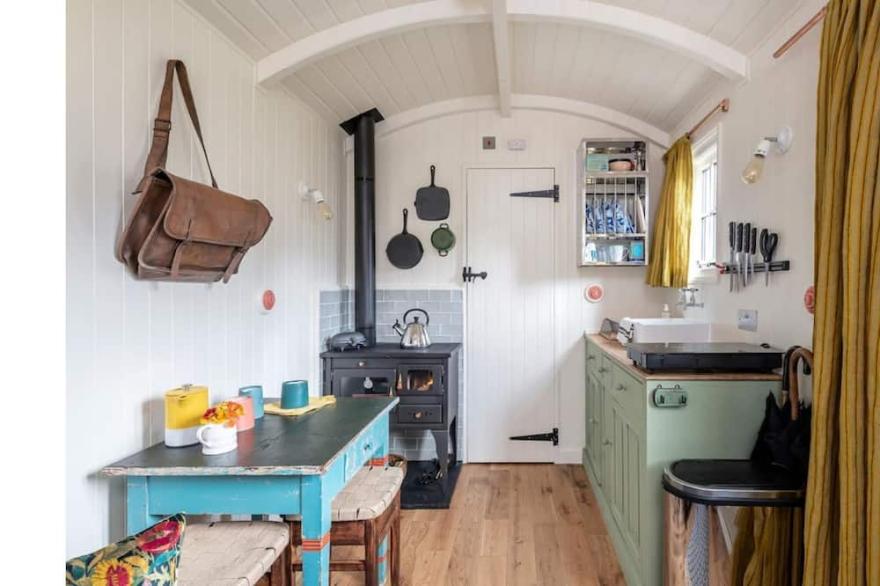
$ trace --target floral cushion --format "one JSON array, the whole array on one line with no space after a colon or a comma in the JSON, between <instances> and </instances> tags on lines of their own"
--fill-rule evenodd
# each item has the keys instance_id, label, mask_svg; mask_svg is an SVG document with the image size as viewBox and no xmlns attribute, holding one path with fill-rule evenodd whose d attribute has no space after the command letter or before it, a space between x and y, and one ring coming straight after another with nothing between
<instances>
[{"instance_id":1,"label":"floral cushion","mask_svg":"<svg viewBox=\"0 0 880 586\"><path fill-rule=\"evenodd\" d=\"M186 522L184 515L179 514L165 519L137 534L95 552L71 559L66 564L66 584L76 586L173 586L176 581L176 575L181 545Z\"/></svg>"}]
</instances>

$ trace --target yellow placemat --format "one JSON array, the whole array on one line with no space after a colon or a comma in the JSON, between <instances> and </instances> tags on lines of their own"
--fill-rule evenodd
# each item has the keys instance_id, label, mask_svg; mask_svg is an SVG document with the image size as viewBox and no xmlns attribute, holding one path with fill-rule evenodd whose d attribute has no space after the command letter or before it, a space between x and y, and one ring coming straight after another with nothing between
<instances>
[{"instance_id":1,"label":"yellow placemat","mask_svg":"<svg viewBox=\"0 0 880 586\"><path fill-rule=\"evenodd\" d=\"M330 395L319 397L310 397L308 405L300 408L286 409L282 409L279 402L269 402L264 405L264 409L265 413L286 416L299 416L319 409L328 405L335 404L336 400L335 396Z\"/></svg>"}]
</instances>

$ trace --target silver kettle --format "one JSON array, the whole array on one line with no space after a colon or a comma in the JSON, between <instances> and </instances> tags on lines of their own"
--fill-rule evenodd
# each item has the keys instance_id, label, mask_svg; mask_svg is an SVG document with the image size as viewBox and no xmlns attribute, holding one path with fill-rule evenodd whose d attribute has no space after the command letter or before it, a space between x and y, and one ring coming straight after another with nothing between
<instances>
[{"instance_id":1,"label":"silver kettle","mask_svg":"<svg viewBox=\"0 0 880 586\"><path fill-rule=\"evenodd\" d=\"M403 319L405 327L401 326L399 320L396 320L392 328L397 334L401 336L400 348L424 348L429 347L431 343L427 330L427 326L429 323L429 315L425 310L418 308L414 308L405 312ZM421 312L425 318L425 323L421 323L418 316L414 316L412 322L407 323L408 315L413 312Z\"/></svg>"}]
</instances>

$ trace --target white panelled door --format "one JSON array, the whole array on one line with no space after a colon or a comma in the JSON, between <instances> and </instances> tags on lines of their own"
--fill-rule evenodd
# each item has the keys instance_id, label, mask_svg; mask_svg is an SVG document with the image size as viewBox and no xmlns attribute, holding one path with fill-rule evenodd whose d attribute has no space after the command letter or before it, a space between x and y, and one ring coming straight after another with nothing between
<instances>
[{"instance_id":1,"label":"white panelled door","mask_svg":"<svg viewBox=\"0 0 880 586\"><path fill-rule=\"evenodd\" d=\"M467 457L472 462L554 462L558 449L549 441L515 441L508 438L515 436L550 433L557 424L554 333L554 199L510 196L511 193L551 190L555 181L555 170L551 168L467 169L467 265L474 273L487 272L487 279L476 278L467 284Z\"/></svg>"}]
</instances>

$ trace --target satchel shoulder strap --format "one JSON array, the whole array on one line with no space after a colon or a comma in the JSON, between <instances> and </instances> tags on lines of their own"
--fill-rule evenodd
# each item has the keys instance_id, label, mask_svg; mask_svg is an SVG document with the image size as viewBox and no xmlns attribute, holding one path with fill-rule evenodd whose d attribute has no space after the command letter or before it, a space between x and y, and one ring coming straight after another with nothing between
<instances>
[{"instance_id":1,"label":"satchel shoulder strap","mask_svg":"<svg viewBox=\"0 0 880 586\"><path fill-rule=\"evenodd\" d=\"M148 174L156 167L164 167L166 163L171 124L174 73L176 71L183 98L191 121L201 146L207 164L213 188L218 188L210 163L204 142L194 100L185 65L182 61L172 59L167 61L166 72L157 115L154 123L151 147L145 164L144 179L138 189L140 191Z\"/></svg>"}]
</instances>

